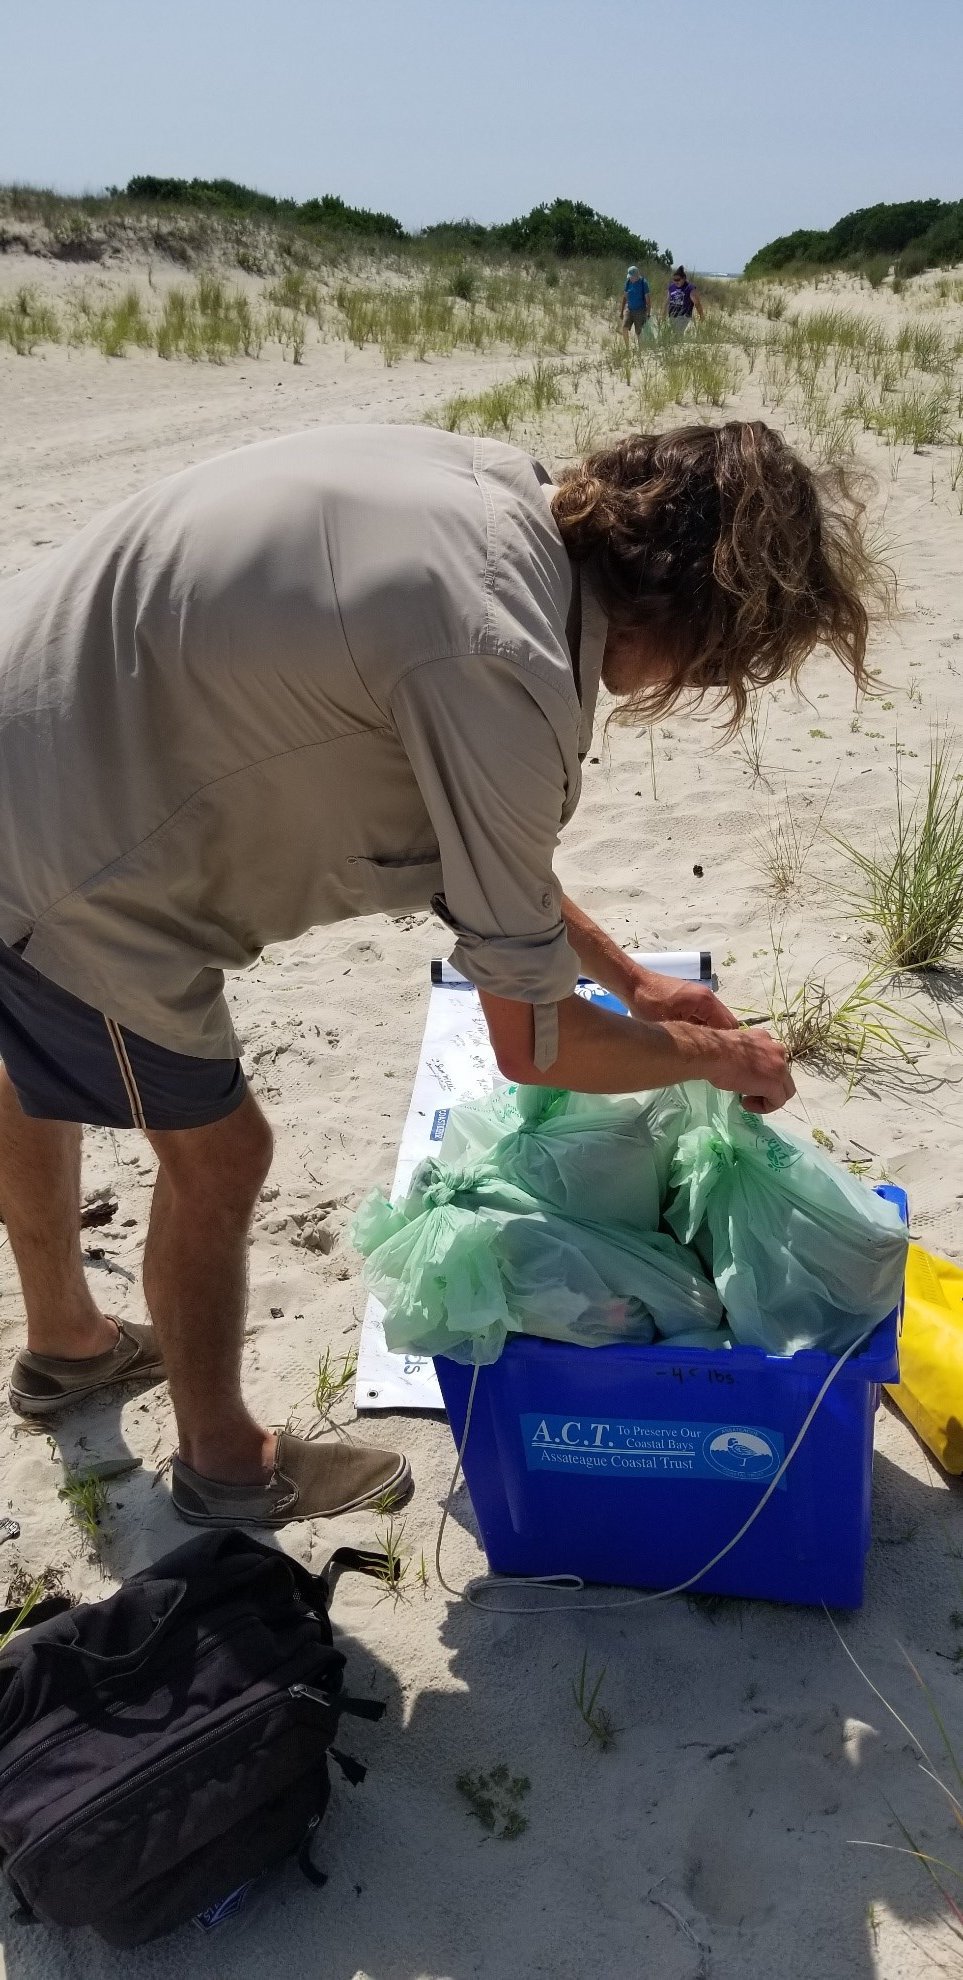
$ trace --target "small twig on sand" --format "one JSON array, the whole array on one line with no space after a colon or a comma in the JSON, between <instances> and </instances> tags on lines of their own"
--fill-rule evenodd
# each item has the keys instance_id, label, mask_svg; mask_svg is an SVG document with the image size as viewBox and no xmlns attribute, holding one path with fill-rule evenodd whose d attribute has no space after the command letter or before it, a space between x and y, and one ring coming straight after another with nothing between
<instances>
[{"instance_id":1,"label":"small twig on sand","mask_svg":"<svg viewBox=\"0 0 963 1980\"><path fill-rule=\"evenodd\" d=\"M711 1948L702 1941L692 1927L676 1907L666 1899L656 1894L661 1886L655 1885L647 1895L647 1899L671 1917L683 1934L697 1950L699 1954L699 1963L697 1980L708 1980Z\"/></svg>"}]
</instances>

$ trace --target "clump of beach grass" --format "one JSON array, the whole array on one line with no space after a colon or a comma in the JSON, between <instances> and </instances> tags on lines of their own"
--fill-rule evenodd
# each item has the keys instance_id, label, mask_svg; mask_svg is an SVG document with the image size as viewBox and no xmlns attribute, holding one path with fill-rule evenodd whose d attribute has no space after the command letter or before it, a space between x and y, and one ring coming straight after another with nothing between
<instances>
[{"instance_id":1,"label":"clump of beach grass","mask_svg":"<svg viewBox=\"0 0 963 1980\"><path fill-rule=\"evenodd\" d=\"M912 1049L913 1039L924 1041L940 1035L935 1026L899 1011L882 997L880 973L868 971L857 983L837 994L816 969L809 971L793 989L786 980L777 951L768 1019L787 1051L791 1063L801 1064L826 1075L846 1078L849 1095L863 1076L911 1072L919 1056Z\"/></svg>"},{"instance_id":2,"label":"clump of beach grass","mask_svg":"<svg viewBox=\"0 0 963 1980\"><path fill-rule=\"evenodd\" d=\"M783 809L770 811L764 831L756 838L757 849L770 892L778 898L785 897L797 887L804 876L823 823L832 792L813 822L803 825L797 818L787 787Z\"/></svg>"},{"instance_id":3,"label":"clump of beach grass","mask_svg":"<svg viewBox=\"0 0 963 1980\"><path fill-rule=\"evenodd\" d=\"M318 282L310 272L303 268L287 268L278 280L265 290L265 300L279 308L317 317L322 310L322 298Z\"/></svg>"},{"instance_id":4,"label":"clump of beach grass","mask_svg":"<svg viewBox=\"0 0 963 1980\"><path fill-rule=\"evenodd\" d=\"M500 380L475 395L458 393L427 415L427 422L449 430L483 435L492 434L510 438L524 419L539 416L563 402L567 375L566 368L537 357L531 371Z\"/></svg>"},{"instance_id":5,"label":"clump of beach grass","mask_svg":"<svg viewBox=\"0 0 963 1980\"><path fill-rule=\"evenodd\" d=\"M848 856L863 882L861 889L844 891L846 906L878 932L882 964L892 970L933 970L950 963L963 952L963 782L958 781L961 760L944 734L932 737L926 781L911 798L907 792L898 747L895 771L895 819L886 836L867 853L839 836L833 842Z\"/></svg>"},{"instance_id":6,"label":"clump of beach grass","mask_svg":"<svg viewBox=\"0 0 963 1980\"><path fill-rule=\"evenodd\" d=\"M122 294L98 308L83 307L78 311L77 328L84 339L99 349L106 358L122 358L130 346L142 349L150 348L154 342L154 335L138 290L131 284Z\"/></svg>"},{"instance_id":7,"label":"clump of beach grass","mask_svg":"<svg viewBox=\"0 0 963 1980\"><path fill-rule=\"evenodd\" d=\"M108 1504L108 1496L104 1480L91 1472L84 1473L65 1465L63 1483L58 1490L58 1497L65 1502L88 1540L95 1542L99 1534L103 1516Z\"/></svg>"},{"instance_id":8,"label":"clump of beach grass","mask_svg":"<svg viewBox=\"0 0 963 1980\"><path fill-rule=\"evenodd\" d=\"M563 396L564 369L538 356L526 380L520 382L524 387L532 413L539 414L559 403Z\"/></svg>"},{"instance_id":9,"label":"clump of beach grass","mask_svg":"<svg viewBox=\"0 0 963 1980\"><path fill-rule=\"evenodd\" d=\"M241 290L231 288L217 277L201 276L191 289L178 285L168 290L154 335L158 355L166 359L185 357L190 360L223 363L242 354L256 359L272 330L280 342L287 336L288 315L277 309L266 313L256 310Z\"/></svg>"},{"instance_id":10,"label":"clump of beach grass","mask_svg":"<svg viewBox=\"0 0 963 1980\"><path fill-rule=\"evenodd\" d=\"M42 299L30 285L22 285L15 293L10 303L0 306L0 342L7 342L19 356L31 355L39 343L55 343L61 340L62 328L56 310Z\"/></svg>"}]
</instances>

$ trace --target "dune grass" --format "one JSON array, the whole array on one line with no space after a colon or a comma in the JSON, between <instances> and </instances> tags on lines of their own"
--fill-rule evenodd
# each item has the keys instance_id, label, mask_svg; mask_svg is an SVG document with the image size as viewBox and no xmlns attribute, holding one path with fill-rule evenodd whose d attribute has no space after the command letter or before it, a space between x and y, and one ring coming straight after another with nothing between
<instances>
[{"instance_id":1,"label":"dune grass","mask_svg":"<svg viewBox=\"0 0 963 1980\"><path fill-rule=\"evenodd\" d=\"M104 303L95 303L87 296L82 296L75 305L72 317L67 326L67 335L71 343L87 343L99 349L106 358L122 358L130 347L149 348L154 344L154 332L145 312L140 292L130 284L119 296Z\"/></svg>"},{"instance_id":2,"label":"dune grass","mask_svg":"<svg viewBox=\"0 0 963 1980\"><path fill-rule=\"evenodd\" d=\"M833 840L855 867L863 886L843 889L844 904L879 937L881 965L892 970L932 970L956 960L963 951L963 791L959 756L945 734L932 737L926 779L913 796L908 795L900 752L897 745L894 786L895 818L886 835L867 853L838 835Z\"/></svg>"},{"instance_id":3,"label":"dune grass","mask_svg":"<svg viewBox=\"0 0 963 1980\"><path fill-rule=\"evenodd\" d=\"M496 436L510 440L521 423L563 403L571 380L564 367L554 365L538 357L531 370L496 382L478 394L456 394L426 415L426 423L437 425L445 430Z\"/></svg>"},{"instance_id":4,"label":"dune grass","mask_svg":"<svg viewBox=\"0 0 963 1980\"><path fill-rule=\"evenodd\" d=\"M19 356L29 356L41 343L59 343L62 334L59 316L53 306L42 300L30 285L21 285L9 303L0 307L0 343L7 342Z\"/></svg>"},{"instance_id":5,"label":"dune grass","mask_svg":"<svg viewBox=\"0 0 963 1980\"><path fill-rule=\"evenodd\" d=\"M166 360L227 364L271 352L300 366L325 339L378 352L388 367L410 359L435 362L457 353L524 358L534 369L476 392L445 396L427 418L446 428L518 440L569 459L627 428L653 432L693 407L702 419L720 415L749 376L759 388L764 406L785 412L817 464L846 462L861 428L884 445L894 480L907 453L956 444L958 465L932 471L932 500L943 487L962 514L963 339L924 311L929 298L920 293L915 314L883 323L836 301L806 312L792 307L792 283L700 282L709 313L680 340L656 318L644 339L625 342L617 330L624 267L608 258L493 257L464 235L372 245L313 241L249 218L212 227L202 214L149 215L165 257L174 251L170 228L201 228L198 251L256 272L258 280L242 287L212 266L168 289L126 287L112 296L101 272L85 292L54 304L26 285L0 306L0 341L26 357L50 343L86 344L113 359L150 349ZM60 210L51 215L77 257L92 227L82 201ZM546 434L536 424L563 412ZM655 303L662 271L652 270Z\"/></svg>"},{"instance_id":6,"label":"dune grass","mask_svg":"<svg viewBox=\"0 0 963 1980\"><path fill-rule=\"evenodd\" d=\"M767 781L763 765L765 744L768 732L769 709L758 692L750 692L745 717L736 739L737 747L752 775L753 784L760 781Z\"/></svg>"},{"instance_id":7,"label":"dune grass","mask_svg":"<svg viewBox=\"0 0 963 1980\"><path fill-rule=\"evenodd\" d=\"M806 874L832 795L832 789L815 819L804 826L798 821L787 786L782 810L770 810L765 827L756 840L756 847L769 892L782 899L794 891Z\"/></svg>"},{"instance_id":8,"label":"dune grass","mask_svg":"<svg viewBox=\"0 0 963 1980\"><path fill-rule=\"evenodd\" d=\"M164 359L225 365L270 352L301 366L325 338L379 351L387 367L407 359L439 361L458 351L493 357L524 354L532 368L441 399L424 417L447 430L499 437L560 461L577 459L624 430L658 431L695 409L705 420L720 416L750 374L766 407L781 411L817 465L848 463L860 428L883 444L894 481L907 454L956 445L944 468L931 467L931 501L942 497L963 515L963 338L921 315L897 322L892 330L854 309L834 305L794 314L788 287L742 283L714 285L709 316L680 340L656 321L650 336L627 344L614 330L622 265L592 262L490 264L463 245L443 253L423 243L378 254L379 281L372 281L372 257L346 248L322 256L274 231L272 277L242 287L212 269L165 290L125 288L112 297L102 279L56 306L25 285L0 310L0 342L27 357L47 343L87 344L112 360L151 350ZM764 781L765 716L754 706L740 742L753 782Z\"/></svg>"},{"instance_id":9,"label":"dune grass","mask_svg":"<svg viewBox=\"0 0 963 1980\"><path fill-rule=\"evenodd\" d=\"M787 980L776 943L775 967L767 1019L786 1048L790 1061L832 1077L845 1077L849 1095L863 1077L913 1071L918 1059L917 1046L941 1035L937 1027L895 1008L881 993L883 983L879 970L871 970L847 990L835 993L818 970L811 970L792 988Z\"/></svg>"}]
</instances>

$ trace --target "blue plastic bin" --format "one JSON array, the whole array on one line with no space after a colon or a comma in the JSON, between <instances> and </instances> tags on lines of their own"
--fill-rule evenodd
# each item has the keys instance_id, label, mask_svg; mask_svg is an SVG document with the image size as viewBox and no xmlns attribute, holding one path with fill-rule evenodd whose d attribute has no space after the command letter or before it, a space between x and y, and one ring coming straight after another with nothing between
<instances>
[{"instance_id":1,"label":"blue plastic bin","mask_svg":"<svg viewBox=\"0 0 963 1980\"><path fill-rule=\"evenodd\" d=\"M659 1589L685 1582L737 1533L788 1451L834 1360L811 1350L776 1358L754 1348L674 1351L670 1345L584 1348L517 1336L494 1364L480 1368L464 1462L466 1480L491 1570L508 1575L575 1574L590 1582ZM865 1560L870 1543L873 1431L881 1384L898 1380L898 1312L893 1312L835 1378L791 1466L759 1518L731 1554L694 1584L697 1591L857 1609L862 1603ZM440 1357L435 1365L456 1444L464 1431L472 1368ZM896 1187L879 1190L907 1215L907 1196Z\"/></svg>"}]
</instances>

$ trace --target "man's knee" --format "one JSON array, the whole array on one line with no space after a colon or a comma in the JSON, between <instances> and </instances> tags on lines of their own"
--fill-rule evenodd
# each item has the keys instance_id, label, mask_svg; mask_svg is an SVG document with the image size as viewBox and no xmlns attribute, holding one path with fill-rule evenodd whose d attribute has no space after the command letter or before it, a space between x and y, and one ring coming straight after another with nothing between
<instances>
[{"instance_id":1,"label":"man's knee","mask_svg":"<svg viewBox=\"0 0 963 1980\"><path fill-rule=\"evenodd\" d=\"M234 1128L223 1157L241 1189L250 1191L253 1196L257 1195L270 1169L274 1151L274 1136L268 1121L255 1102L249 1097L227 1120Z\"/></svg>"},{"instance_id":2,"label":"man's knee","mask_svg":"<svg viewBox=\"0 0 963 1980\"><path fill-rule=\"evenodd\" d=\"M249 1093L239 1108L222 1120L202 1129L156 1133L149 1136L162 1170L175 1193L189 1195L192 1199L247 1210L252 1206L271 1166L274 1142L270 1125Z\"/></svg>"}]
</instances>

